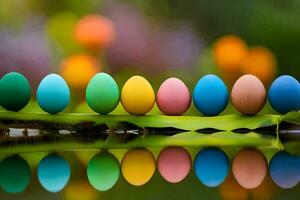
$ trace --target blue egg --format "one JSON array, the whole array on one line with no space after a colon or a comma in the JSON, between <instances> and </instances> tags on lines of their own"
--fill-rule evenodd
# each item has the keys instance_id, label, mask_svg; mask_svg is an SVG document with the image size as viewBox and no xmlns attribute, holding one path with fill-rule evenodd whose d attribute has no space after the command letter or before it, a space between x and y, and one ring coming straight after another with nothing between
<instances>
[{"instance_id":1,"label":"blue egg","mask_svg":"<svg viewBox=\"0 0 300 200\"><path fill-rule=\"evenodd\" d=\"M283 76L278 77L272 84L269 89L268 95L268 99L273 109L282 114L284 114L290 111L299 110L300 108L300 85L298 81L294 78L291 76L287 75L283 75Z\"/></svg>"},{"instance_id":2,"label":"blue egg","mask_svg":"<svg viewBox=\"0 0 300 200\"><path fill-rule=\"evenodd\" d=\"M220 113L225 109L228 103L229 94L226 86L223 81L219 77L215 75L210 74L201 78L197 83L194 90L193 95L193 100L194 104L199 111L205 115L212 116L218 115Z\"/></svg>"},{"instance_id":3,"label":"blue egg","mask_svg":"<svg viewBox=\"0 0 300 200\"><path fill-rule=\"evenodd\" d=\"M294 156L286 152L282 151L274 155L270 162L269 169L272 180L280 187L283 188L291 188L297 185L300 180L300 157Z\"/></svg>"},{"instance_id":4,"label":"blue egg","mask_svg":"<svg viewBox=\"0 0 300 200\"><path fill-rule=\"evenodd\" d=\"M41 81L38 87L37 92L37 100L40 106L44 111L49 113L51 114L55 114L64 110L69 103L70 101L70 91L68 86L65 80L60 76L56 74L49 74Z\"/></svg>"},{"instance_id":5,"label":"blue egg","mask_svg":"<svg viewBox=\"0 0 300 200\"><path fill-rule=\"evenodd\" d=\"M64 158L60 156L55 154L52 154L47 156L41 160L38 166L37 173L38 179L41 184L47 191L52 192L58 192L62 190L68 182L70 178L70 168L69 164Z\"/></svg>"},{"instance_id":6,"label":"blue egg","mask_svg":"<svg viewBox=\"0 0 300 200\"><path fill-rule=\"evenodd\" d=\"M205 185L209 187L215 187L221 184L226 178L228 174L229 170L229 160L226 154L221 150L217 148L206 148L198 152L198 153L194 161L194 167L195 173L198 179Z\"/></svg>"}]
</instances>

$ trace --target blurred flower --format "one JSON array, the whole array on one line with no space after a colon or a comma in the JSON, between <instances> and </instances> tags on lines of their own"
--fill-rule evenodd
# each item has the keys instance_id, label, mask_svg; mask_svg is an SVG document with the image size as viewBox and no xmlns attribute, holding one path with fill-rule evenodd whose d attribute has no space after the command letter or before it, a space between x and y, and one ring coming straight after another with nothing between
<instances>
[{"instance_id":1,"label":"blurred flower","mask_svg":"<svg viewBox=\"0 0 300 200\"><path fill-rule=\"evenodd\" d=\"M39 82L44 76L50 72L50 53L44 35L42 23L37 20L31 20L30 23L23 25L20 32L18 32L6 29L7 31L0 32L0 66L1 64L0 73L0 77L7 73L12 71L16 71L25 75L29 80L32 86L36 87Z\"/></svg>"},{"instance_id":2,"label":"blurred flower","mask_svg":"<svg viewBox=\"0 0 300 200\"><path fill-rule=\"evenodd\" d=\"M89 55L85 54L77 54L68 57L62 60L60 64L60 72L70 87L74 89L79 90L85 89L89 81L95 74L101 70L101 66L99 62L93 57Z\"/></svg>"},{"instance_id":3,"label":"blurred flower","mask_svg":"<svg viewBox=\"0 0 300 200\"><path fill-rule=\"evenodd\" d=\"M115 28L114 24L110 19L100 15L87 15L80 19L76 25L75 30L75 38L78 42L86 47L91 48L103 48L107 47L111 45L115 39Z\"/></svg>"},{"instance_id":4,"label":"blurred flower","mask_svg":"<svg viewBox=\"0 0 300 200\"><path fill-rule=\"evenodd\" d=\"M258 77L265 85L266 86L270 84L274 78L275 77L276 69L276 59L272 52L267 48L265 47L257 46L251 48L247 56L243 62L243 73L248 74L252 74Z\"/></svg>"},{"instance_id":5,"label":"blurred flower","mask_svg":"<svg viewBox=\"0 0 300 200\"><path fill-rule=\"evenodd\" d=\"M94 189L92 187L83 177L82 179L76 180L71 180L71 181L66 187L64 190L64 199L69 200L91 200L98 199L97 191Z\"/></svg>"},{"instance_id":6,"label":"blurred flower","mask_svg":"<svg viewBox=\"0 0 300 200\"><path fill-rule=\"evenodd\" d=\"M127 5L114 2L110 2L104 7L104 12L114 21L116 29L117 35L115 42L112 45L107 51L106 53L108 65L114 69L118 69L124 67L132 66L141 67L142 63L145 59L148 52L148 38L150 30L146 23L145 18L134 8Z\"/></svg>"},{"instance_id":7,"label":"blurred flower","mask_svg":"<svg viewBox=\"0 0 300 200\"><path fill-rule=\"evenodd\" d=\"M139 13L135 8L114 2L106 5L104 12L115 22L117 34L116 42L106 51L108 65L114 70L131 67L135 69L140 69L146 72L157 73L167 69L192 68L196 64L201 48L201 42L198 37L189 25L177 22L164 28L167 25L157 24L152 24L146 20L144 16Z\"/></svg>"},{"instance_id":8,"label":"blurred flower","mask_svg":"<svg viewBox=\"0 0 300 200\"><path fill-rule=\"evenodd\" d=\"M237 36L231 35L227 35L218 39L215 43L213 47L213 54L215 62L215 63L221 70L230 71L238 71L241 69L241 65L247 55L248 51L248 49L247 45L242 39Z\"/></svg>"}]
</instances>

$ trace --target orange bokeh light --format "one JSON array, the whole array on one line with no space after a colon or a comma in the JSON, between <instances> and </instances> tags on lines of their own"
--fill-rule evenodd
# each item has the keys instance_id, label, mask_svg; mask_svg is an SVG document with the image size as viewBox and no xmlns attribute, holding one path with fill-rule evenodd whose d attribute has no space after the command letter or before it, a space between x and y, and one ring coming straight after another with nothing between
<instances>
[{"instance_id":1,"label":"orange bokeh light","mask_svg":"<svg viewBox=\"0 0 300 200\"><path fill-rule=\"evenodd\" d=\"M75 28L75 38L78 42L86 47L91 48L103 48L107 47L111 45L115 39L116 33L114 23L109 19L103 16L99 15L87 15L80 19Z\"/></svg>"},{"instance_id":2,"label":"orange bokeh light","mask_svg":"<svg viewBox=\"0 0 300 200\"><path fill-rule=\"evenodd\" d=\"M97 73L101 70L101 68L99 62L94 57L84 54L76 54L78 55L73 55L68 57L63 60L62 61L60 65L60 72L71 88L80 90L81 89L85 89L90 79Z\"/></svg>"}]
</instances>

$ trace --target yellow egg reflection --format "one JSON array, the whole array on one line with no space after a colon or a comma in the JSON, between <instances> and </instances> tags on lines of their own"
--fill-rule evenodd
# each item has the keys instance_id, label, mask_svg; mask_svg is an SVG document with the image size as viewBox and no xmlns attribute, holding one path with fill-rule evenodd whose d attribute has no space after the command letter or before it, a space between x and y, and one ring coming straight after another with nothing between
<instances>
[{"instance_id":1,"label":"yellow egg reflection","mask_svg":"<svg viewBox=\"0 0 300 200\"><path fill-rule=\"evenodd\" d=\"M127 81L124 85L121 92L121 102L123 107L128 113L136 115L142 115L150 111L154 105L155 101L155 94L152 87L148 81L144 78L140 76L134 76L127 80Z\"/></svg>"}]
</instances>

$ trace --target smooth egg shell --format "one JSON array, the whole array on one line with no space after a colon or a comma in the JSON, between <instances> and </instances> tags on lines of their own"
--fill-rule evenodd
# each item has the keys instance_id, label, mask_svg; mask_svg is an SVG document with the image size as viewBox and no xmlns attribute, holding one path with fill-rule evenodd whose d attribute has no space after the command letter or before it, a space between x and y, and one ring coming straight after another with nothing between
<instances>
[{"instance_id":1,"label":"smooth egg shell","mask_svg":"<svg viewBox=\"0 0 300 200\"><path fill-rule=\"evenodd\" d=\"M266 92L265 88L263 84L257 77L253 75L248 74L239 78L234 85L231 92L231 100L234 107L241 113L247 115L252 115L257 113L264 107L266 100Z\"/></svg>"},{"instance_id":2,"label":"smooth egg shell","mask_svg":"<svg viewBox=\"0 0 300 200\"><path fill-rule=\"evenodd\" d=\"M150 111L154 105L155 101L155 94L152 87L148 81L144 78L140 76L134 76L127 80L127 81L124 85L121 92L121 103L123 107L128 113L136 115L142 115Z\"/></svg>"},{"instance_id":3,"label":"smooth egg shell","mask_svg":"<svg viewBox=\"0 0 300 200\"><path fill-rule=\"evenodd\" d=\"M190 105L191 101L191 99L189 91L187 87L180 79L176 78L169 78L162 83L157 93L156 101L159 108L164 114L171 115L180 115L187 111Z\"/></svg>"}]
</instances>

